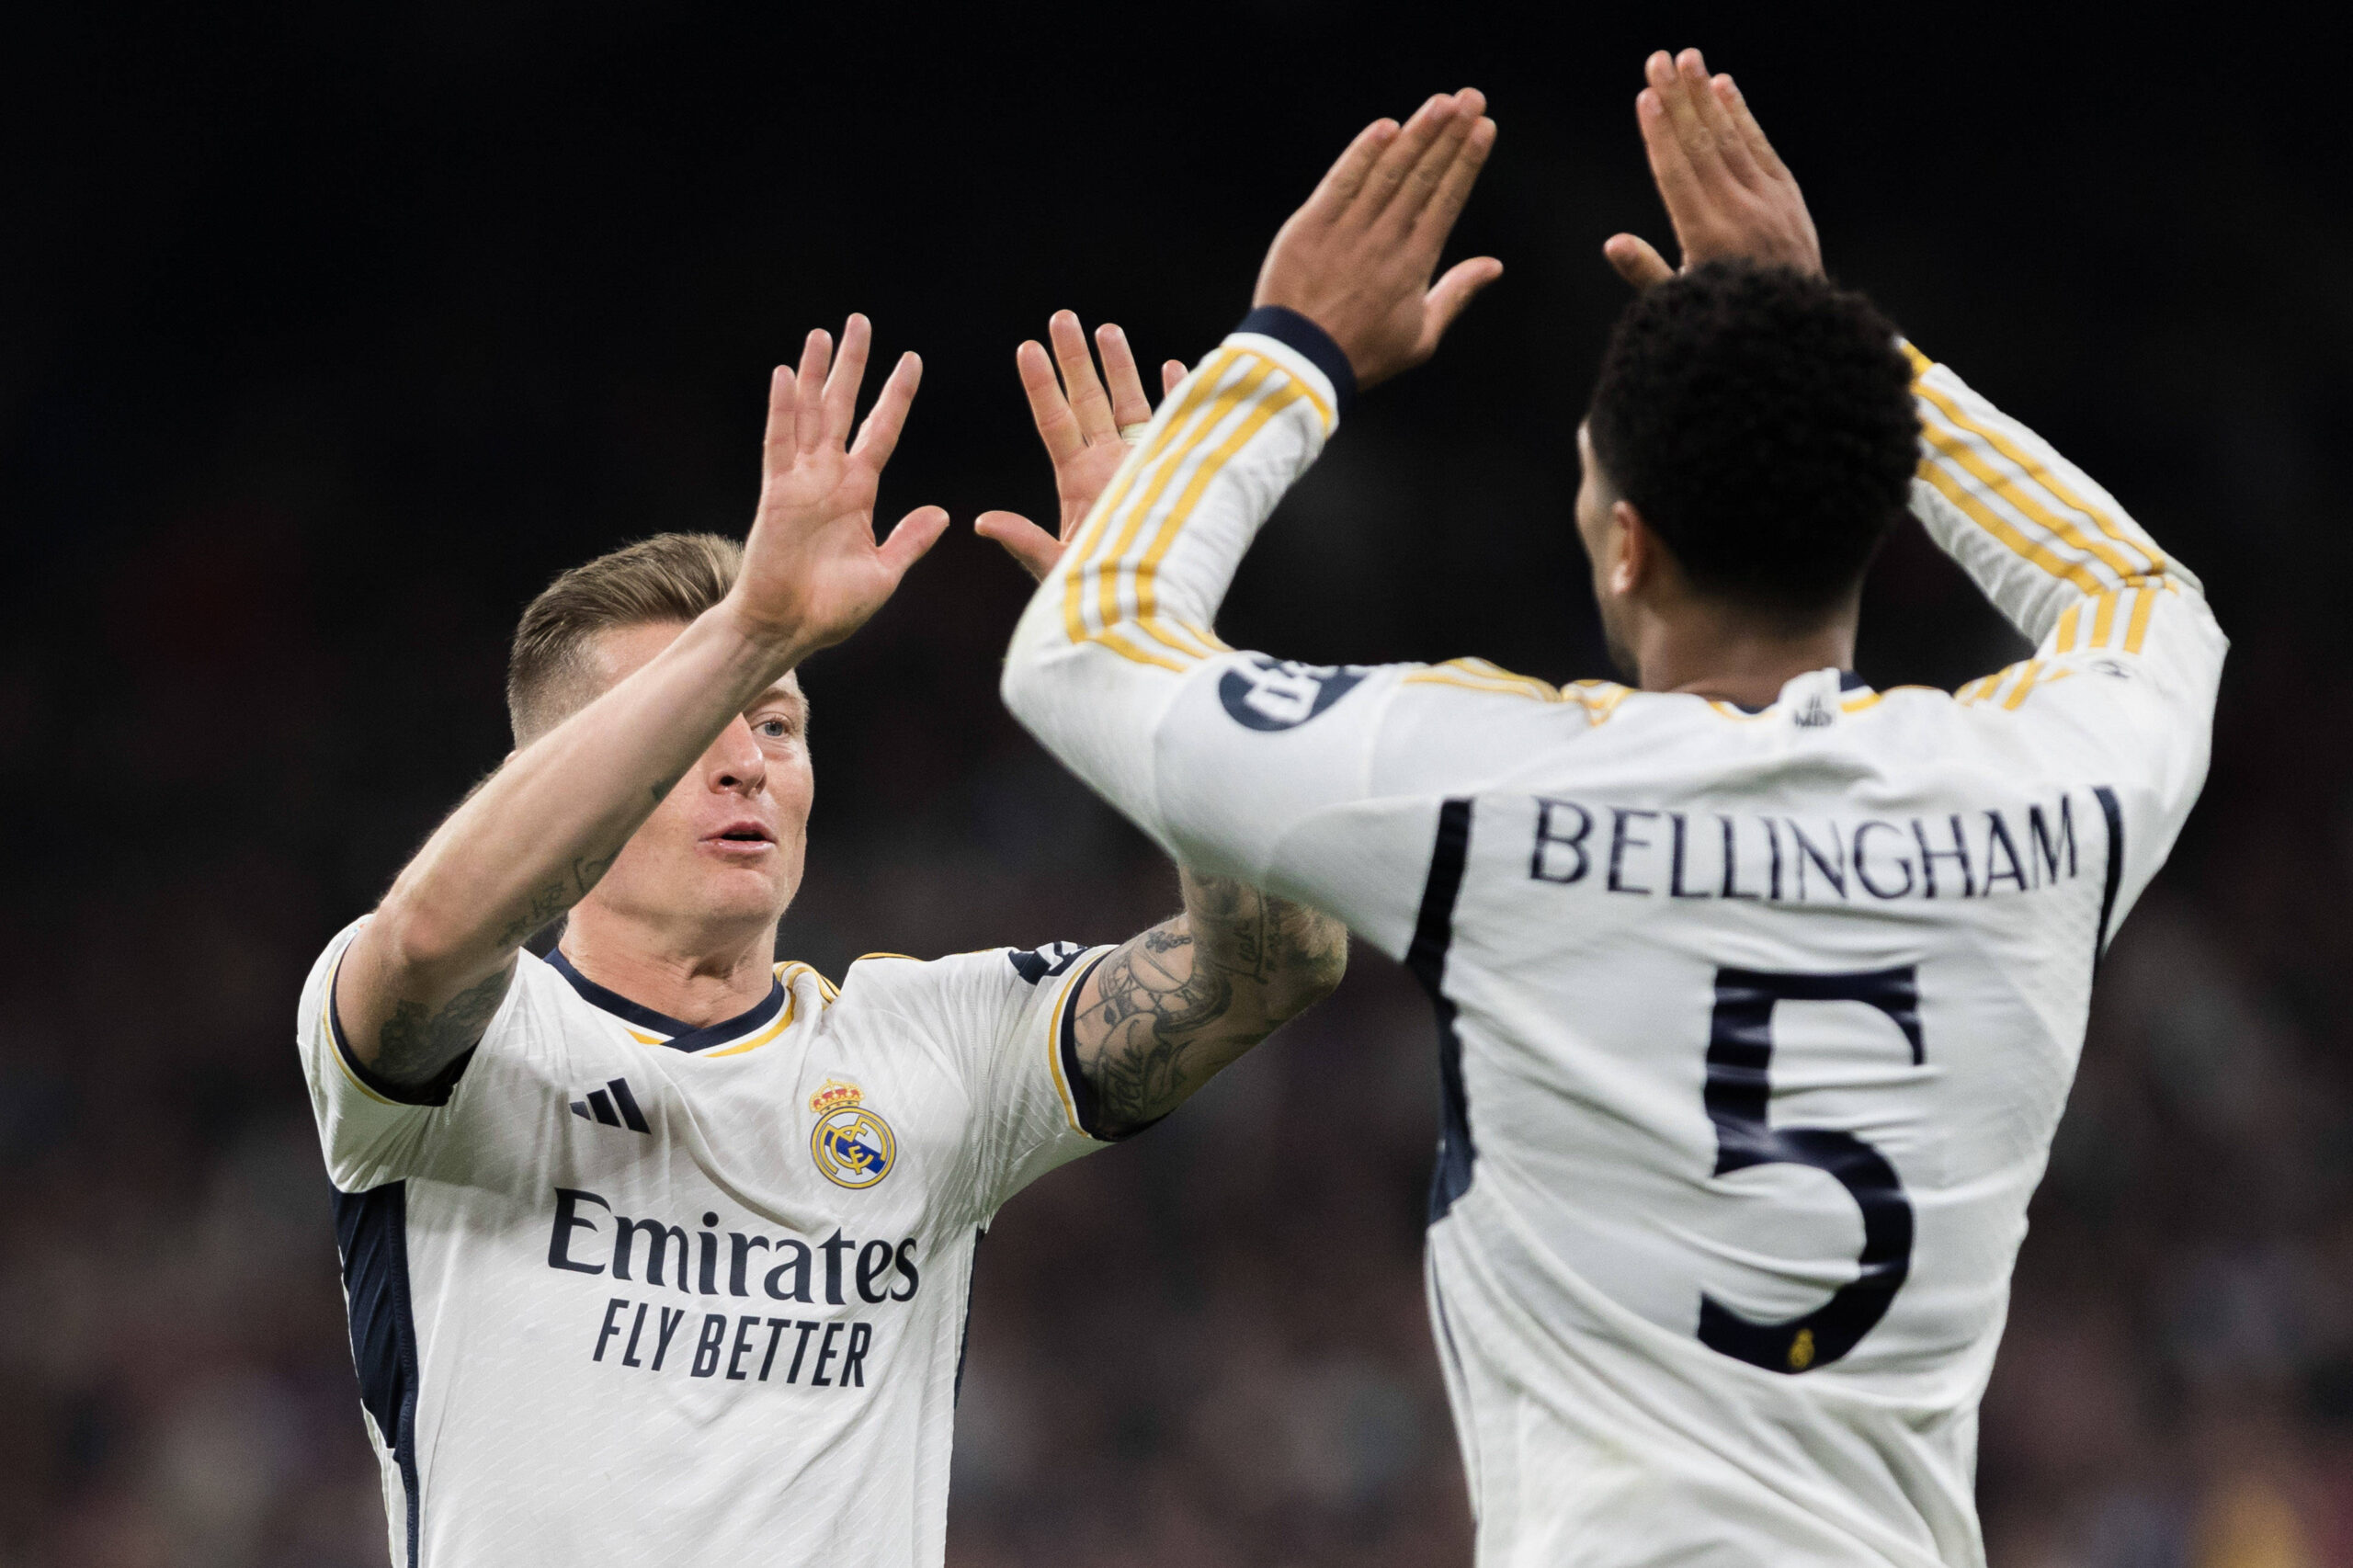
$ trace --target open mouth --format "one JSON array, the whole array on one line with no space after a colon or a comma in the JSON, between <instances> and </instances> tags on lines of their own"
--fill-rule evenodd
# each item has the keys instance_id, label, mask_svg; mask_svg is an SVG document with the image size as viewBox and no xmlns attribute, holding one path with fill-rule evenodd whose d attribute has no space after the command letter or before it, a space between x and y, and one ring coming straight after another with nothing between
<instances>
[{"instance_id":1,"label":"open mouth","mask_svg":"<svg viewBox=\"0 0 2353 1568\"><path fill-rule=\"evenodd\" d=\"M702 840L724 853L742 855L756 853L773 846L774 839L769 832L759 824L738 823Z\"/></svg>"}]
</instances>

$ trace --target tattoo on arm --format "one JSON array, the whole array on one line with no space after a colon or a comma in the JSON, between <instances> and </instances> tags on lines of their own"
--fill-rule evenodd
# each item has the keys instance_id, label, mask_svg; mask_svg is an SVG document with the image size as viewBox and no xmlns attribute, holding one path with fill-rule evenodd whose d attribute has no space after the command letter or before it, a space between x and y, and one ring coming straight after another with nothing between
<instances>
[{"instance_id":1,"label":"tattoo on arm","mask_svg":"<svg viewBox=\"0 0 2353 1568\"><path fill-rule=\"evenodd\" d=\"M1106 958L1089 980L1074 1029L1079 1062L1096 1094L1100 1133L1119 1137L1159 1119L1290 1017L1336 986L1347 962L1347 929L1327 916L1226 878L1201 877L1185 874L1187 913L1139 935Z\"/></svg>"},{"instance_id":2,"label":"tattoo on arm","mask_svg":"<svg viewBox=\"0 0 2353 1568\"><path fill-rule=\"evenodd\" d=\"M504 997L515 970L512 959L496 972L435 1008L410 1000L395 1000L390 1016L380 1028L374 1071L394 1083L425 1083L478 1043Z\"/></svg>"},{"instance_id":3,"label":"tattoo on arm","mask_svg":"<svg viewBox=\"0 0 2353 1568\"><path fill-rule=\"evenodd\" d=\"M585 897L619 857L618 849L598 858L575 857L567 871L557 876L532 894L522 912L499 933L496 945L503 948L517 948Z\"/></svg>"}]
</instances>

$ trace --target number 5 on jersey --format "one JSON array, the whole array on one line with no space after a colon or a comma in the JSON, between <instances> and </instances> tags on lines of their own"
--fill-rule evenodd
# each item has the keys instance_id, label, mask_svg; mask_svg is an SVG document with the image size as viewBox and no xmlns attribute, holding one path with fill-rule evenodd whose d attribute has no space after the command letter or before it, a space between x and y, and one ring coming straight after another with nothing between
<instances>
[{"instance_id":1,"label":"number 5 on jersey","mask_svg":"<svg viewBox=\"0 0 2353 1568\"><path fill-rule=\"evenodd\" d=\"M1776 1373L1799 1373L1841 1359L1881 1319L1908 1275L1914 1233L1914 1211L1893 1167L1873 1145L1845 1131L1768 1125L1773 1009L1781 1001L1852 1001L1876 1007L1903 1031L1916 1066L1925 1061L1915 968L1909 966L1881 971L1815 974L1718 970L1703 1098L1717 1134L1716 1176L1767 1164L1796 1164L1824 1171L1840 1182L1860 1209L1865 1229L1858 1279L1838 1289L1821 1308L1781 1323L1751 1320L1703 1293L1698 1337L1713 1349Z\"/></svg>"}]
</instances>

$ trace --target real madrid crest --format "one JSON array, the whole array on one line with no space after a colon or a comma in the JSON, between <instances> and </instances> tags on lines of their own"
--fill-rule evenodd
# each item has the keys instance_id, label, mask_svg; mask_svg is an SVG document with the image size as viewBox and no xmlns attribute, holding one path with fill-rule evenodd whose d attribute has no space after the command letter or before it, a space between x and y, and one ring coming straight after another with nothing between
<instances>
[{"instance_id":1,"label":"real madrid crest","mask_svg":"<svg viewBox=\"0 0 2353 1568\"><path fill-rule=\"evenodd\" d=\"M862 1104L862 1091L858 1085L829 1077L808 1103L817 1118L812 1142L813 1156L819 1171L835 1184L852 1190L876 1186L890 1171L895 1159L895 1136L887 1123L876 1112Z\"/></svg>"}]
</instances>

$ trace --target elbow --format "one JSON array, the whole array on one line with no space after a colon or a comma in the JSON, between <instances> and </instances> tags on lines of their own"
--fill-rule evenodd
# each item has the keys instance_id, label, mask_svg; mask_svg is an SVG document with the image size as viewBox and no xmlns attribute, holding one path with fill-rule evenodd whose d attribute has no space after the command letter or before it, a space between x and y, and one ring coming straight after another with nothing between
<instances>
[{"instance_id":1,"label":"elbow","mask_svg":"<svg viewBox=\"0 0 2353 1568\"><path fill-rule=\"evenodd\" d=\"M382 971L425 981L467 968L483 946L478 923L398 882L376 910L369 938Z\"/></svg>"},{"instance_id":2,"label":"elbow","mask_svg":"<svg viewBox=\"0 0 2353 1568\"><path fill-rule=\"evenodd\" d=\"M1043 662L1033 650L1024 648L1025 640L1017 639L1006 656L999 685L1000 698L1007 710L1029 732L1038 733L1048 685Z\"/></svg>"},{"instance_id":3,"label":"elbow","mask_svg":"<svg viewBox=\"0 0 2353 1568\"><path fill-rule=\"evenodd\" d=\"M1336 993L1347 973L1349 940L1347 929L1340 921L1315 913L1294 940L1289 960L1277 970L1266 997L1269 1017L1277 1024L1289 1021Z\"/></svg>"}]
</instances>

